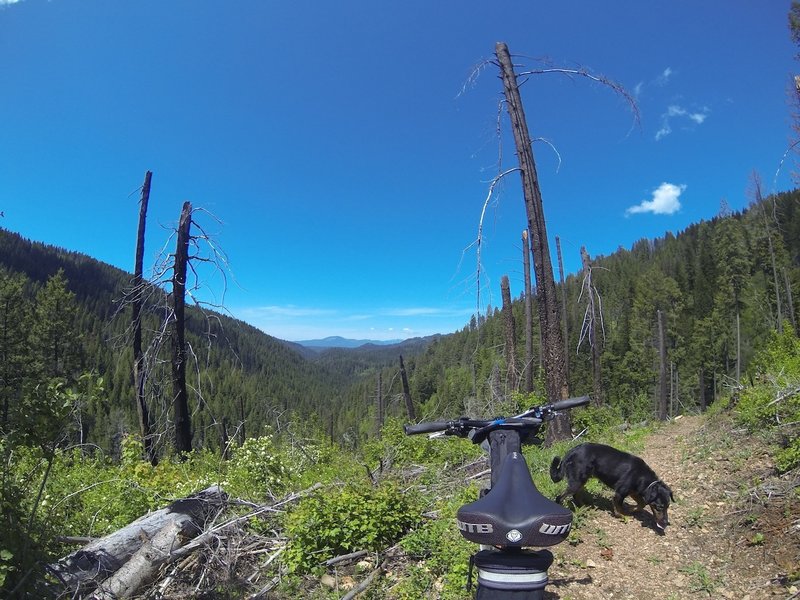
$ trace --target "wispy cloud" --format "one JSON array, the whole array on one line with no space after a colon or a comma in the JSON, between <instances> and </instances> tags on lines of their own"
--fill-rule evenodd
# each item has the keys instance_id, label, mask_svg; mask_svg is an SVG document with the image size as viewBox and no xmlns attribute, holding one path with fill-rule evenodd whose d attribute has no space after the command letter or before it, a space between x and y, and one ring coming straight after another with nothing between
<instances>
[{"instance_id":1,"label":"wispy cloud","mask_svg":"<svg viewBox=\"0 0 800 600\"><path fill-rule=\"evenodd\" d=\"M680 122L690 121L696 125L700 125L704 123L710 113L709 107L704 107L698 111L693 112L686 109L679 105L670 105L662 115L662 125L655 135L655 140L657 141L672 133L672 125L676 120Z\"/></svg>"},{"instance_id":2,"label":"wispy cloud","mask_svg":"<svg viewBox=\"0 0 800 600\"><path fill-rule=\"evenodd\" d=\"M336 315L336 311L328 309L301 307L290 305L281 306L269 305L267 306L260 306L243 309L242 313L251 316L257 316L263 318L308 318L331 317Z\"/></svg>"},{"instance_id":3,"label":"wispy cloud","mask_svg":"<svg viewBox=\"0 0 800 600\"><path fill-rule=\"evenodd\" d=\"M381 312L382 315L396 317L442 317L465 316L470 316L474 311L471 309L455 309L443 308L421 307L412 307L408 308L400 308L390 309Z\"/></svg>"},{"instance_id":4,"label":"wispy cloud","mask_svg":"<svg viewBox=\"0 0 800 600\"><path fill-rule=\"evenodd\" d=\"M666 214L667 215L674 213L681 209L680 197L687 186L682 184L678 185L665 182L652 192L652 200L644 200L639 204L631 207L626 210L626 215L641 213Z\"/></svg>"},{"instance_id":5,"label":"wispy cloud","mask_svg":"<svg viewBox=\"0 0 800 600\"><path fill-rule=\"evenodd\" d=\"M673 71L671 67L667 67L655 80L655 84L660 86L664 86L668 84L670 79L673 75Z\"/></svg>"},{"instance_id":6,"label":"wispy cloud","mask_svg":"<svg viewBox=\"0 0 800 600\"><path fill-rule=\"evenodd\" d=\"M471 308L453 307L378 307L370 311L352 310L346 307L326 308L291 305L266 305L232 308L231 312L238 318L278 338L292 340L313 339L336 335L353 339L394 339L430 335L434 333L447 333L458 330L466 324L473 312Z\"/></svg>"},{"instance_id":7,"label":"wispy cloud","mask_svg":"<svg viewBox=\"0 0 800 600\"><path fill-rule=\"evenodd\" d=\"M0 0L0 6L4 6L18 3L21 0Z\"/></svg>"}]
</instances>

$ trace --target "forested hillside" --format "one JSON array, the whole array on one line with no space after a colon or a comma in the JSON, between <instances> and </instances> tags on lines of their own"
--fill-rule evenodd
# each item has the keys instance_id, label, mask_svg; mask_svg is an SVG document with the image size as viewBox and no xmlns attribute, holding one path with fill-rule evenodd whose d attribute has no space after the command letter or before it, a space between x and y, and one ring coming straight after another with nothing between
<instances>
[{"instance_id":1,"label":"forested hillside","mask_svg":"<svg viewBox=\"0 0 800 600\"><path fill-rule=\"evenodd\" d=\"M723 205L717 218L691 225L684 231L653 240L640 240L630 249L621 248L609 256L596 256L591 262L593 291L584 290L585 273L569 274L565 284L570 394L594 394L591 352L584 328L589 293L595 294L597 341L601 346L600 376L603 400L623 418L643 419L653 416L659 378L659 310L663 315L668 395L672 414L705 407L723 389L735 385L737 369L743 374L754 353L774 329L797 328L795 303L800 287L800 193L795 190L755 202L745 211L734 214ZM423 404L428 416L459 415L467 408L488 410L508 393L504 324L499 308L494 307L455 334L438 339L425 354L412 361L411 387L414 398ZM518 373L525 368L523 347L525 338L524 302L521 297L513 302ZM532 365L540 381L538 324L535 305ZM542 384L534 386L541 394Z\"/></svg>"},{"instance_id":2,"label":"forested hillside","mask_svg":"<svg viewBox=\"0 0 800 600\"><path fill-rule=\"evenodd\" d=\"M137 432L132 375L131 310L125 299L131 288L131 275L87 256L27 240L14 233L0 229L0 292L3 328L0 351L5 369L15 368L15 377L3 377L2 395L14 417L15 401L43 381L42 368L48 357L34 357L36 345L29 339L49 323L59 324L57 345L61 354L53 374L63 377L68 386L82 378L93 382L93 399L84 403L69 430L74 443L93 443L106 450L117 450L122 434ZM196 447L218 448L223 436L255 436L269 427L286 427L295 415L333 435L349 431L352 442L357 444L364 399L349 407L353 384L365 373L397 362L399 351L411 355L422 351L430 340L410 340L396 347L372 347L343 351L303 352L301 347L279 340L226 315L190 307L186 332L194 359L189 371ZM162 448L168 447L170 412L168 365L159 362L151 375L149 399L155 414L156 431L164 437ZM156 333L163 327L166 300L162 290L154 289L147 309L145 343L158 342ZM50 281L62 304L47 315L37 300Z\"/></svg>"},{"instance_id":3,"label":"forested hillside","mask_svg":"<svg viewBox=\"0 0 800 600\"><path fill-rule=\"evenodd\" d=\"M718 217L655 240L640 240L633 247L591 260L593 291L585 290L585 272L567 276L564 291L568 337L569 378L571 394L595 393L591 352L584 327L588 296L593 295L599 312L595 321L600 349L601 398L622 418L643 419L653 415L659 379L659 311L662 315L670 411L675 413L707 405L723 387L730 387L772 330L797 325L794 304L800 281L800 191L762 199L742 213L732 213L723 206ZM475 317L459 332L396 345L310 351L273 338L233 318L192 308L188 321L190 345L196 358L192 373L195 446L217 448L224 437L257 435L267 426L285 427L296 414L335 439L354 447L376 432L382 418L406 414L399 371L399 355L405 358L411 396L424 417L495 411L512 392L525 391L522 383L510 389L504 349L504 321L498 307ZM18 310L30 315L37 294L60 269L67 289L74 294L75 316L62 341L75 361L69 377L90 373L104 381L97 400L88 403L72 431L74 439L112 450L123 433L136 431L129 340L130 310L123 304L131 275L85 256L26 240L13 233L0 230L0 264L3 268L4 320ZM151 391L159 431L166 433L170 414L165 372L155 371ZM525 343L524 294L520 290L513 306L519 374L528 366L523 350ZM530 363L536 376L533 391L541 394L540 347L534 293L533 350ZM156 292L147 317L152 333L162 324L163 297ZM4 397L12 397L30 383L21 375L3 386ZM32 327L22 327L17 341L4 336L4 357L15 351ZM22 291L15 296L13 281Z\"/></svg>"}]
</instances>

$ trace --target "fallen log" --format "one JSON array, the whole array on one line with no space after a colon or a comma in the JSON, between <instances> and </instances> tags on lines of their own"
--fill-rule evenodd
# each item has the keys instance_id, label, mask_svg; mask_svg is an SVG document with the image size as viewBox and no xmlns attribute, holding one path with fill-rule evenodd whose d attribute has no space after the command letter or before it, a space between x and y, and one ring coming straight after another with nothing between
<instances>
[{"instance_id":1,"label":"fallen log","mask_svg":"<svg viewBox=\"0 0 800 600\"><path fill-rule=\"evenodd\" d=\"M175 501L166 507L143 516L119 530L90 543L49 566L49 571L73 594L81 595L89 592L113 575L121 571L118 578L110 583L119 591L113 597L121 598L136 591L133 587L137 579L143 582L165 561L159 561L164 552L170 553L202 532L205 524L216 516L226 503L227 495L217 486L212 486L189 497ZM139 556L131 565L127 564L135 555ZM102 594L106 586L97 591ZM150 562L148 568L142 566ZM102 595L97 598L112 597Z\"/></svg>"}]
</instances>

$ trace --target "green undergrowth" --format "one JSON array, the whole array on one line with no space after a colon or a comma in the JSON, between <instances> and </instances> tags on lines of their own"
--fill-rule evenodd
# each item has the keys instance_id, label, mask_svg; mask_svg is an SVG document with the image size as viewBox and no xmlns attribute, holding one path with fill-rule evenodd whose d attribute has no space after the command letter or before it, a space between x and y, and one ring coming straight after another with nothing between
<instances>
[{"instance_id":1,"label":"green undergrowth","mask_svg":"<svg viewBox=\"0 0 800 600\"><path fill-rule=\"evenodd\" d=\"M280 575L282 590L303 597L334 598L336 594L315 583L310 593L308 581L317 582L327 558L359 550L380 554L393 547L393 562L370 597L402 600L429 597L453 600L469 597L464 590L470 556L477 548L462 537L454 523L457 508L476 499L487 478L470 478L488 467L480 448L467 440L451 437L405 436L400 420L388 420L379 436L355 454L329 444L323 436L283 437L268 431L233 449L227 461L214 452L193 452L181 458L165 458L156 467L141 459L143 447L135 435L124 438L119 460L78 449L58 451L51 458L42 450L19 447L10 455L5 497L20 502L16 514L30 517L41 557L55 557L73 550L56 542L59 536L102 536L171 501L216 484L234 498L266 506L297 492L305 492L298 501L282 506L283 516L247 523L255 535L285 538L286 548L268 569ZM553 457L584 441L605 442L638 453L650 427L620 427L619 421L609 421L604 428L590 427L576 440L548 447L525 445L524 454L537 487L550 499L563 490L565 483L552 483L548 472ZM30 547L32 539L4 539L0 546L0 577L17 577L22 566L15 562L20 547ZM573 507L576 515L571 542L579 544L589 508ZM587 494L608 495L607 489L590 481ZM248 507L230 509L242 515ZM580 419L582 408L572 412Z\"/></svg>"},{"instance_id":2,"label":"green undergrowth","mask_svg":"<svg viewBox=\"0 0 800 600\"><path fill-rule=\"evenodd\" d=\"M735 418L752 432L765 436L775 449L775 463L780 471L788 471L800 467L800 340L787 325L782 334L774 333L765 349L758 353L748 372L750 385L743 386L734 409Z\"/></svg>"}]
</instances>

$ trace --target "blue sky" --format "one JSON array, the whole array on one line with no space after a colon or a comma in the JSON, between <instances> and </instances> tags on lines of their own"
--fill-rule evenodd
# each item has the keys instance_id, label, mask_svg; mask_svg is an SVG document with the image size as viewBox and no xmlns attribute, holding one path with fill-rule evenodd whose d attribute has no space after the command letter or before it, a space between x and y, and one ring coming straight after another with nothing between
<instances>
[{"instance_id":1,"label":"blue sky","mask_svg":"<svg viewBox=\"0 0 800 600\"><path fill-rule=\"evenodd\" d=\"M138 211L138 190L147 169L153 172L146 265L154 265L185 200L204 210L195 216L226 253L230 270L226 288L220 276L204 271L202 299L223 301L230 313L279 338L297 340L336 335L354 338L395 339L459 330L476 310L500 303L499 281L508 274L514 296L522 291L521 232L527 225L517 174L506 177L489 202L483 222L481 293L477 293L476 239L491 180L515 164L513 142L505 126L496 127L502 86L491 63L496 41L506 41L522 71L549 65L569 69L583 68L617 82L636 98L642 121L637 125L625 100L606 86L557 73L530 77L522 89L540 179L550 240L560 236L568 273L578 271L581 244L595 257L716 215L723 199L734 209L747 207L750 173L759 172L766 192L793 188L788 163L775 177L791 138L789 93L792 73L800 70L787 29L788 0L558 2L372 1L42 0L0 1L0 225L35 240L77 251L132 271Z\"/></svg>"}]
</instances>

